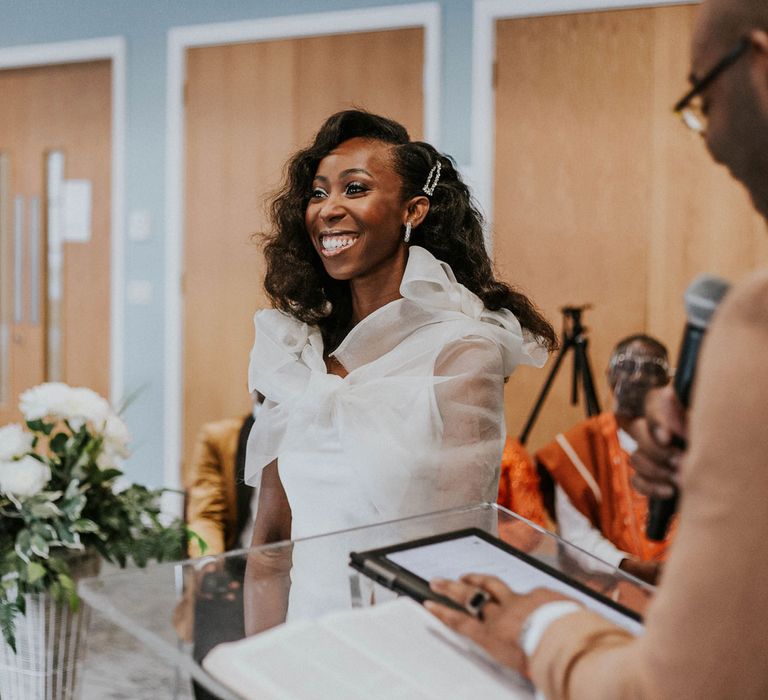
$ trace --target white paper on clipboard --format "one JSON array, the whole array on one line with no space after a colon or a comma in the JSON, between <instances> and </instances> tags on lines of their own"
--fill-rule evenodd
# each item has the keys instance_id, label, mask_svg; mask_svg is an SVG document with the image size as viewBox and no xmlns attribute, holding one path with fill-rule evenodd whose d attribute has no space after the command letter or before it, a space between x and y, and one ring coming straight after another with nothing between
<instances>
[{"instance_id":1,"label":"white paper on clipboard","mask_svg":"<svg viewBox=\"0 0 768 700\"><path fill-rule=\"evenodd\" d=\"M469 535L388 553L386 558L427 581L436 578L457 579L468 572L497 576L516 592L522 594L539 587L549 588L573 598L599 614L636 635L642 633L643 625L562 581L475 535Z\"/></svg>"}]
</instances>

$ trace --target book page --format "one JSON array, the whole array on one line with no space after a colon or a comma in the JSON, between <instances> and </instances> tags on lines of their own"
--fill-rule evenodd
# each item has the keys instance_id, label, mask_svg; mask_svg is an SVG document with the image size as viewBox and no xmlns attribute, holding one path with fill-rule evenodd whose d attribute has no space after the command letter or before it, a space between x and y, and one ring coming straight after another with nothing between
<instances>
[{"instance_id":1,"label":"book page","mask_svg":"<svg viewBox=\"0 0 768 700\"><path fill-rule=\"evenodd\" d=\"M539 587L549 588L572 598L599 614L636 635L642 633L643 625L613 608L570 586L570 585L475 535L471 535L386 554L387 559L428 581L434 578L457 579L469 572L496 576L517 593L523 594Z\"/></svg>"},{"instance_id":2,"label":"book page","mask_svg":"<svg viewBox=\"0 0 768 700\"><path fill-rule=\"evenodd\" d=\"M531 685L514 671L499 666L479 648L446 628L418 604L406 597L380 605L328 614L316 620L294 622L236 642L219 645L203 660L203 667L220 682L245 698L272 700L394 700L444 700L448 698L482 698L486 700L532 700L534 694Z\"/></svg>"}]
</instances>

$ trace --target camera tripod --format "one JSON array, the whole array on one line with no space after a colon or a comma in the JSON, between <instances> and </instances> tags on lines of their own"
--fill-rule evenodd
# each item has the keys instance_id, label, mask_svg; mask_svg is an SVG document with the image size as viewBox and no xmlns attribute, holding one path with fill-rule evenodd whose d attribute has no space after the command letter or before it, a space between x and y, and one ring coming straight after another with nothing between
<instances>
[{"instance_id":1,"label":"camera tripod","mask_svg":"<svg viewBox=\"0 0 768 700\"><path fill-rule=\"evenodd\" d=\"M525 444L566 354L573 349L573 367L571 383L571 405L577 405L579 396L579 382L582 385L587 416L593 416L600 412L600 408L587 352L588 343L587 332L581 321L582 312L591 307L586 306L562 306L563 321L562 346L548 375L519 438L521 444Z\"/></svg>"}]
</instances>

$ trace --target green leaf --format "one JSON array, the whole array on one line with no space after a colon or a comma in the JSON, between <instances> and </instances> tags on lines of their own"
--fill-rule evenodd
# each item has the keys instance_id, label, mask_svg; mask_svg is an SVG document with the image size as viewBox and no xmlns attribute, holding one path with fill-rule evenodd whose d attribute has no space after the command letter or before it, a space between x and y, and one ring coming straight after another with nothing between
<instances>
[{"instance_id":1,"label":"green leaf","mask_svg":"<svg viewBox=\"0 0 768 700\"><path fill-rule=\"evenodd\" d=\"M62 544L69 549L81 549L82 547L79 533L67 527L63 524L59 524L57 529L58 537Z\"/></svg>"},{"instance_id":2,"label":"green leaf","mask_svg":"<svg viewBox=\"0 0 768 700\"><path fill-rule=\"evenodd\" d=\"M56 602L63 603L65 602L62 587L58 580L54 580L50 585L49 592L52 597Z\"/></svg>"},{"instance_id":3,"label":"green leaf","mask_svg":"<svg viewBox=\"0 0 768 700\"><path fill-rule=\"evenodd\" d=\"M16 605L7 600L0 599L0 628L6 641L13 651L16 652L15 635L15 626L14 622L17 609Z\"/></svg>"},{"instance_id":4,"label":"green leaf","mask_svg":"<svg viewBox=\"0 0 768 700\"><path fill-rule=\"evenodd\" d=\"M100 471L100 481L105 482L110 481L123 475L123 473L121 470L114 468L108 468Z\"/></svg>"},{"instance_id":5,"label":"green leaf","mask_svg":"<svg viewBox=\"0 0 768 700\"><path fill-rule=\"evenodd\" d=\"M207 542L199 535L191 529L185 527L185 533L186 537L189 541L196 542L199 549L201 555L204 555L208 548Z\"/></svg>"},{"instance_id":6,"label":"green leaf","mask_svg":"<svg viewBox=\"0 0 768 700\"><path fill-rule=\"evenodd\" d=\"M67 443L69 439L68 435L62 432L59 432L51 439L49 444L51 451L60 456L65 454L67 450Z\"/></svg>"},{"instance_id":7,"label":"green leaf","mask_svg":"<svg viewBox=\"0 0 768 700\"><path fill-rule=\"evenodd\" d=\"M68 484L64 495L68 499L80 495L80 483L77 479L73 479Z\"/></svg>"},{"instance_id":8,"label":"green leaf","mask_svg":"<svg viewBox=\"0 0 768 700\"><path fill-rule=\"evenodd\" d=\"M55 491L42 491L37 494L37 498L41 500L51 501L55 501L59 499L63 494L63 492L59 490Z\"/></svg>"},{"instance_id":9,"label":"green leaf","mask_svg":"<svg viewBox=\"0 0 768 700\"><path fill-rule=\"evenodd\" d=\"M31 538L30 543L30 548L33 553L43 558L47 558L49 554L49 543L44 537L38 534L34 534Z\"/></svg>"},{"instance_id":10,"label":"green leaf","mask_svg":"<svg viewBox=\"0 0 768 700\"><path fill-rule=\"evenodd\" d=\"M46 574L46 569L40 564L36 562L30 562L27 567L27 581L29 584L33 584L44 577Z\"/></svg>"},{"instance_id":11,"label":"green leaf","mask_svg":"<svg viewBox=\"0 0 768 700\"><path fill-rule=\"evenodd\" d=\"M52 431L56 424L51 423L47 423L40 419L36 420L26 422L28 428L33 431L42 433L46 435L50 435Z\"/></svg>"},{"instance_id":12,"label":"green leaf","mask_svg":"<svg viewBox=\"0 0 768 700\"><path fill-rule=\"evenodd\" d=\"M79 606L79 598L76 592L76 586L72 578L65 574L60 574L58 579L62 592L65 597L64 603L67 601L72 611L76 611Z\"/></svg>"},{"instance_id":13,"label":"green leaf","mask_svg":"<svg viewBox=\"0 0 768 700\"><path fill-rule=\"evenodd\" d=\"M47 539L49 541L49 545L53 546L58 539L58 534L55 528L51 524L47 523L38 523L35 527L36 532Z\"/></svg>"},{"instance_id":14,"label":"green leaf","mask_svg":"<svg viewBox=\"0 0 768 700\"><path fill-rule=\"evenodd\" d=\"M74 531L82 533L99 533L101 528L92 520L85 518L81 518L72 523L71 528Z\"/></svg>"},{"instance_id":15,"label":"green leaf","mask_svg":"<svg viewBox=\"0 0 768 700\"><path fill-rule=\"evenodd\" d=\"M64 558L52 554L47 563L50 570L58 574L62 573L67 574L69 573L69 568Z\"/></svg>"},{"instance_id":16,"label":"green leaf","mask_svg":"<svg viewBox=\"0 0 768 700\"><path fill-rule=\"evenodd\" d=\"M70 520L76 520L80 515L87 502L85 495L79 494L72 497L66 497L60 501L60 507L64 515Z\"/></svg>"},{"instance_id":17,"label":"green leaf","mask_svg":"<svg viewBox=\"0 0 768 700\"><path fill-rule=\"evenodd\" d=\"M31 535L29 530L21 530L17 536L14 549L19 557L27 563L30 561L31 549Z\"/></svg>"},{"instance_id":18,"label":"green leaf","mask_svg":"<svg viewBox=\"0 0 768 700\"><path fill-rule=\"evenodd\" d=\"M62 512L55 503L48 501L38 501L40 502L35 502L29 507L29 511L32 517L42 519L47 519L56 517L62 515Z\"/></svg>"}]
</instances>

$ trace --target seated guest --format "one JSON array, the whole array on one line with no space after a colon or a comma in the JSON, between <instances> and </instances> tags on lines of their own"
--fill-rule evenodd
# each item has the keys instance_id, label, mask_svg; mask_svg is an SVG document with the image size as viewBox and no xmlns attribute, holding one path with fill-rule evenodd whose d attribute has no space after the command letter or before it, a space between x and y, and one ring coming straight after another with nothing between
<instances>
[{"instance_id":1,"label":"seated guest","mask_svg":"<svg viewBox=\"0 0 768 700\"><path fill-rule=\"evenodd\" d=\"M668 384L669 379L667 351L661 343L650 336L639 334L621 340L612 353L607 374L614 401L613 411L601 413L578 424L538 451L535 456L544 477L554 481L554 515L562 537L603 560L651 583L656 583L660 564L666 553L669 537L662 543L646 539L647 499L632 488L631 477L635 473L629 458L638 445L631 435L633 425L642 415L645 396L650 389Z\"/></svg>"},{"instance_id":2,"label":"seated guest","mask_svg":"<svg viewBox=\"0 0 768 700\"><path fill-rule=\"evenodd\" d=\"M186 516L188 527L206 543L205 555L214 555L232 549L249 547L254 517L255 490L244 483L243 474L247 439L254 421L253 414L241 418L230 418L204 424L198 435L192 458L186 468L183 481L187 497ZM202 554L200 545L196 538L191 538L188 547L189 556L194 557Z\"/></svg>"}]
</instances>

